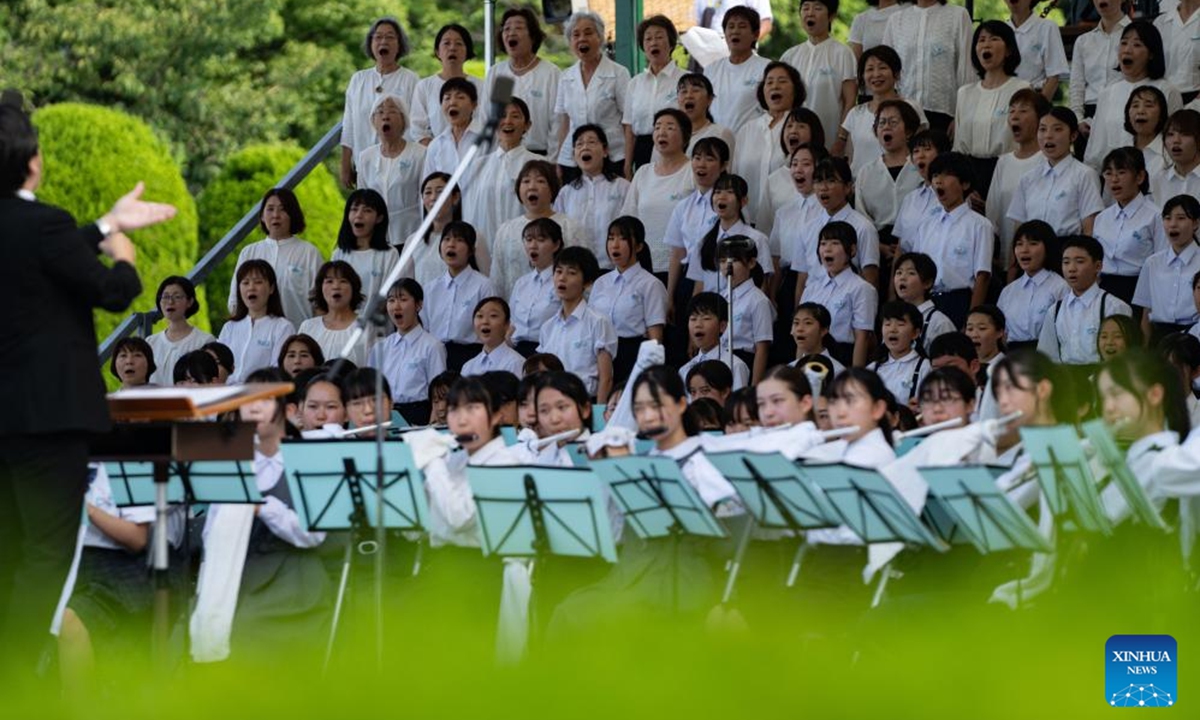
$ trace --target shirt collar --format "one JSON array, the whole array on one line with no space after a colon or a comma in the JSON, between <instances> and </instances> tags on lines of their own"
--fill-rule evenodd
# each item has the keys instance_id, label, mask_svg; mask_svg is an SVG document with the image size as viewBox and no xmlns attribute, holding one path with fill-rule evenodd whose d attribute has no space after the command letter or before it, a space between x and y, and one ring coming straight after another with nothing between
<instances>
[{"instance_id":1,"label":"shirt collar","mask_svg":"<svg viewBox=\"0 0 1200 720\"><path fill-rule=\"evenodd\" d=\"M1051 272L1043 268L1033 275L1034 276L1025 275L1023 281L1024 286L1037 286L1039 287L1044 284L1049 277Z\"/></svg>"},{"instance_id":2,"label":"shirt collar","mask_svg":"<svg viewBox=\"0 0 1200 720\"><path fill-rule=\"evenodd\" d=\"M584 298L579 303L567 318L563 319L561 311L555 315L559 321L564 323L568 322L572 319L577 319L581 320L588 303Z\"/></svg>"},{"instance_id":3,"label":"shirt collar","mask_svg":"<svg viewBox=\"0 0 1200 720\"><path fill-rule=\"evenodd\" d=\"M395 344L410 344L414 342L425 332L423 327L419 323L406 333L401 333L398 329L392 336L392 342Z\"/></svg>"},{"instance_id":4,"label":"shirt collar","mask_svg":"<svg viewBox=\"0 0 1200 720\"><path fill-rule=\"evenodd\" d=\"M551 279L553 272L553 263L542 270L535 270L535 276L539 283L543 283L548 281Z\"/></svg>"},{"instance_id":5,"label":"shirt collar","mask_svg":"<svg viewBox=\"0 0 1200 720\"><path fill-rule=\"evenodd\" d=\"M898 364L910 362L919 359L919 356L914 347L910 347L909 352L899 358L893 358L889 353L887 358L883 364L895 363Z\"/></svg>"},{"instance_id":6,"label":"shirt collar","mask_svg":"<svg viewBox=\"0 0 1200 720\"><path fill-rule=\"evenodd\" d=\"M1164 430L1144 437L1131 444L1127 452L1126 463L1130 463L1137 458L1147 453L1160 451L1166 448L1178 445L1179 438L1176 432Z\"/></svg>"},{"instance_id":7,"label":"shirt collar","mask_svg":"<svg viewBox=\"0 0 1200 720\"><path fill-rule=\"evenodd\" d=\"M1141 208L1146 201L1145 196L1139 192L1130 202L1123 207L1118 206L1117 216L1123 218L1129 218L1134 216Z\"/></svg>"},{"instance_id":8,"label":"shirt collar","mask_svg":"<svg viewBox=\"0 0 1200 720\"><path fill-rule=\"evenodd\" d=\"M965 213L970 211L969 202L965 201L952 210L947 212L942 206L941 211L941 216L943 221L948 221L957 222Z\"/></svg>"},{"instance_id":9,"label":"shirt collar","mask_svg":"<svg viewBox=\"0 0 1200 720\"><path fill-rule=\"evenodd\" d=\"M1176 263L1187 265L1191 263L1197 252L1197 246L1195 242L1191 242L1177 255L1173 253L1169 256L1169 260L1168 265L1172 265Z\"/></svg>"},{"instance_id":10,"label":"shirt collar","mask_svg":"<svg viewBox=\"0 0 1200 720\"><path fill-rule=\"evenodd\" d=\"M477 450L474 454L469 457L468 464L477 466L486 464L491 460L506 451L507 445L502 436L497 436Z\"/></svg>"},{"instance_id":11,"label":"shirt collar","mask_svg":"<svg viewBox=\"0 0 1200 720\"><path fill-rule=\"evenodd\" d=\"M1070 298L1070 304L1082 303L1086 307L1090 307L1094 301L1102 292L1098 281L1082 294L1077 296L1071 291Z\"/></svg>"}]
</instances>

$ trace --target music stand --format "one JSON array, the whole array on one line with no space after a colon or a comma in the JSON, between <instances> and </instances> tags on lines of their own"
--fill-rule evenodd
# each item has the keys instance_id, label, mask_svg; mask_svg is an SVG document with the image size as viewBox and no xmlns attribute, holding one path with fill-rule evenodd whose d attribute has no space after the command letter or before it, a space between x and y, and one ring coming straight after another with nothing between
<instances>
[{"instance_id":1,"label":"music stand","mask_svg":"<svg viewBox=\"0 0 1200 720\"><path fill-rule=\"evenodd\" d=\"M886 478L877 471L837 463L832 464L798 465L801 476L809 479L824 491L838 518L866 543L891 542L902 542L931 547L939 552L944 552L949 548L940 538L927 528ZM890 574L890 568L884 568L870 607L876 607L881 602Z\"/></svg>"},{"instance_id":2,"label":"music stand","mask_svg":"<svg viewBox=\"0 0 1200 720\"><path fill-rule=\"evenodd\" d=\"M1036 469L1037 478L1053 515L1060 522L1069 515L1082 530L1111 536L1112 526L1100 503L1098 488L1083 451L1082 443L1074 427L1068 424L1051 427L1021 427L1020 432L1025 449Z\"/></svg>"},{"instance_id":3,"label":"music stand","mask_svg":"<svg viewBox=\"0 0 1200 720\"><path fill-rule=\"evenodd\" d=\"M369 538L371 529L377 530L376 518L383 517L383 528L424 533L428 515L423 483L409 447L401 442L383 443L383 469L378 468L377 444L369 440L309 440L282 444L287 481L300 522L311 531L350 531L351 539L346 548L326 653L324 667L329 667L351 571L354 548L365 556L379 551L377 541ZM376 492L376 477L383 476L382 491ZM414 575L419 572L420 554L419 549L414 564ZM381 624L377 624L376 633L382 634ZM377 619L381 617L381 608L377 608Z\"/></svg>"},{"instance_id":4,"label":"music stand","mask_svg":"<svg viewBox=\"0 0 1200 720\"><path fill-rule=\"evenodd\" d=\"M919 468L918 471L928 484L932 500L936 499L939 507L954 521L954 533L959 534L982 554L986 554L1015 549L1023 549L1044 553L1052 552L1053 548L1039 532L1029 516L1009 499L995 484L996 474L993 469L985 466Z\"/></svg>"},{"instance_id":5,"label":"music stand","mask_svg":"<svg viewBox=\"0 0 1200 720\"><path fill-rule=\"evenodd\" d=\"M482 551L485 556L532 558L531 578L532 596L537 594L538 578L551 555L601 558L613 564L617 561L613 529L607 512L608 494L604 485L591 469L532 466L467 466L467 477L475 499ZM531 599L531 607L536 608L536 601ZM536 627L536 616L530 627Z\"/></svg>"},{"instance_id":6,"label":"music stand","mask_svg":"<svg viewBox=\"0 0 1200 720\"><path fill-rule=\"evenodd\" d=\"M679 544L684 535L720 538L728 537L726 531L696 491L684 477L677 462L667 457L627 456L594 461L591 466L597 476L606 483L622 509L626 520L642 540L669 538L672 545L673 607L678 610L679 591L678 562Z\"/></svg>"},{"instance_id":7,"label":"music stand","mask_svg":"<svg viewBox=\"0 0 1200 720\"><path fill-rule=\"evenodd\" d=\"M835 512L821 490L800 475L796 465L778 453L723 452L708 454L707 458L732 484L751 518L744 529L731 564L722 602L727 603L731 598L754 524L766 529L787 530L801 537L785 585L790 588L794 585L808 546L802 534L803 530L833 527L837 525Z\"/></svg>"},{"instance_id":8,"label":"music stand","mask_svg":"<svg viewBox=\"0 0 1200 720\"><path fill-rule=\"evenodd\" d=\"M1149 526L1166 532L1170 529L1147 495L1144 489L1130 470L1110 431L1102 420L1096 419L1083 424L1082 428L1085 435L1090 441L1128 504L1134 517L1141 522Z\"/></svg>"}]
</instances>

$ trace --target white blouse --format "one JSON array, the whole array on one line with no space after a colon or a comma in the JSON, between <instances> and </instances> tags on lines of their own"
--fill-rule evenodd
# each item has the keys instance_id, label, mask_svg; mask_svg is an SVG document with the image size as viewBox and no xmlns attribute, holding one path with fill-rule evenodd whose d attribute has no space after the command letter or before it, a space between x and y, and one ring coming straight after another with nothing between
<instances>
[{"instance_id":1,"label":"white blouse","mask_svg":"<svg viewBox=\"0 0 1200 720\"><path fill-rule=\"evenodd\" d=\"M230 348L234 356L234 369L228 380L228 384L241 384L249 374L258 369L276 366L283 341L295 332L295 326L284 317L267 316L254 320L248 316L240 320L226 322L219 333L219 341Z\"/></svg>"},{"instance_id":2,"label":"white blouse","mask_svg":"<svg viewBox=\"0 0 1200 720\"><path fill-rule=\"evenodd\" d=\"M425 162L426 148L415 142L407 142L399 157L391 158L382 155L381 145L373 145L362 152L358 159L358 187L376 190L383 197L388 209L388 244L400 246L419 226L422 219L422 207L420 193L420 185Z\"/></svg>"},{"instance_id":3,"label":"white blouse","mask_svg":"<svg viewBox=\"0 0 1200 720\"><path fill-rule=\"evenodd\" d=\"M626 68L603 56L586 87L582 77L581 63L577 62L561 73L554 112L557 117L566 116L569 121L569 126L558 155L558 163L568 167L576 167L570 141L575 129L584 124L593 123L599 125L604 131L609 141L609 157L616 162L624 161L626 152L622 121L624 116L630 75Z\"/></svg>"},{"instance_id":4,"label":"white blouse","mask_svg":"<svg viewBox=\"0 0 1200 720\"><path fill-rule=\"evenodd\" d=\"M659 109L676 107L677 89L678 81L685 71L671 60L655 75L648 67L630 80L627 93L627 100L623 120L624 124L631 126L634 135L650 135L653 130L653 116Z\"/></svg>"},{"instance_id":5,"label":"white blouse","mask_svg":"<svg viewBox=\"0 0 1200 720\"><path fill-rule=\"evenodd\" d=\"M515 189L517 176L528 161L546 159L520 145L507 151L499 147L476 161L478 165L470 189L462 195L462 218L474 227L478 238L492 238L503 222L523 212Z\"/></svg>"},{"instance_id":6,"label":"white blouse","mask_svg":"<svg viewBox=\"0 0 1200 720\"><path fill-rule=\"evenodd\" d=\"M963 6L936 4L927 8L910 6L893 15L889 20L884 33L883 43L894 48L900 55L903 67L900 82L900 94L912 100L928 111L952 115L958 88L972 81L973 72L970 61L971 41L973 31L971 18Z\"/></svg>"},{"instance_id":7,"label":"white blouse","mask_svg":"<svg viewBox=\"0 0 1200 720\"><path fill-rule=\"evenodd\" d=\"M345 329L337 330L330 329L325 326L323 317L315 317L303 322L297 332L311 337L316 341L327 361L339 357L346 343L355 331L354 323ZM365 333L346 358L360 368L364 365L368 356L369 345L372 341L372 333Z\"/></svg>"},{"instance_id":8,"label":"white blouse","mask_svg":"<svg viewBox=\"0 0 1200 720\"><path fill-rule=\"evenodd\" d=\"M820 119L827 141L831 146L842 120L841 107L841 95L844 81L857 81L857 63L852 49L831 37L818 44L808 40L787 50L780 59L798 69L803 81L807 95L804 106L813 110Z\"/></svg>"},{"instance_id":9,"label":"white blouse","mask_svg":"<svg viewBox=\"0 0 1200 720\"><path fill-rule=\"evenodd\" d=\"M200 349L204 345L215 340L212 335L193 326L189 334L177 341L172 341L168 339L166 330L150 335L146 340L152 351L157 369L148 379L149 384L168 387L173 385L173 369L179 358L188 353Z\"/></svg>"},{"instance_id":10,"label":"white blouse","mask_svg":"<svg viewBox=\"0 0 1200 720\"><path fill-rule=\"evenodd\" d=\"M955 121L954 150L974 157L995 158L1012 150L1015 145L1008 123L1009 100L1017 91L1030 87L1029 81L1010 76L999 88L984 88L981 81L958 88Z\"/></svg>"},{"instance_id":11,"label":"white blouse","mask_svg":"<svg viewBox=\"0 0 1200 720\"><path fill-rule=\"evenodd\" d=\"M727 58L722 58L704 67L704 73L715 89L710 111L715 122L730 129L735 135L743 125L764 112L757 100L757 88L763 77L769 59L754 53L746 60L735 65Z\"/></svg>"},{"instance_id":12,"label":"white blouse","mask_svg":"<svg viewBox=\"0 0 1200 720\"><path fill-rule=\"evenodd\" d=\"M356 159L366 149L377 142L376 134L371 125L370 116L374 103L382 94L393 94L404 100L410 108L419 77L413 71L402 67L386 75L381 74L375 67L354 72L349 82L345 94L341 146L351 148L351 156Z\"/></svg>"},{"instance_id":13,"label":"white blouse","mask_svg":"<svg viewBox=\"0 0 1200 720\"><path fill-rule=\"evenodd\" d=\"M546 153L552 158L558 149L555 111L561 70L551 62L539 58L533 67L519 75L513 72L510 60L499 62L487 72L485 97L490 98L496 78L502 76L514 79L513 96L521 99L529 106L532 125L524 139L524 145L535 152Z\"/></svg>"},{"instance_id":14,"label":"white blouse","mask_svg":"<svg viewBox=\"0 0 1200 720\"><path fill-rule=\"evenodd\" d=\"M370 249L349 251L338 248L331 254L331 260L341 260L347 262L355 269L362 283L362 291L364 295L364 306L369 298L378 294L381 286L399 259L399 255L395 249L379 250Z\"/></svg>"},{"instance_id":15,"label":"white blouse","mask_svg":"<svg viewBox=\"0 0 1200 720\"><path fill-rule=\"evenodd\" d=\"M641 219L646 231L646 243L650 251L653 267L656 272L664 272L668 269L670 252L665 240L667 226L676 205L691 193L694 187L694 179L690 164L685 162L674 173L664 176L657 174L653 165L644 165L636 172L621 209L621 215L632 215Z\"/></svg>"},{"instance_id":16,"label":"white blouse","mask_svg":"<svg viewBox=\"0 0 1200 720\"><path fill-rule=\"evenodd\" d=\"M417 142L423 139L436 137L449 126L441 110L441 89L446 81L436 74L419 80L415 88L411 105L411 118L407 134L407 139ZM467 79L477 90L477 107L471 129L477 132L482 130L485 123L487 109L490 105L485 90L483 80L467 75Z\"/></svg>"}]
</instances>

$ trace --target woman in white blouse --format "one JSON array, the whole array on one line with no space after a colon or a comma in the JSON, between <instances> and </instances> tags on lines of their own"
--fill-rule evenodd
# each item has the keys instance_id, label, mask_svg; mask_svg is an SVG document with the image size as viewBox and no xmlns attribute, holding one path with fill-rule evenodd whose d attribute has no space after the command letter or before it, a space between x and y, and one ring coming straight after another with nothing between
<instances>
[{"instance_id":1,"label":"woman in white blouse","mask_svg":"<svg viewBox=\"0 0 1200 720\"><path fill-rule=\"evenodd\" d=\"M975 176L974 190L985 200L999 156L1013 150L1015 145L1008 123L1009 100L1019 90L1030 87L1029 82L1016 77L1016 68L1020 64L1021 56L1013 29L1001 20L984 21L975 32L971 61L981 81L958 88L953 150L970 156Z\"/></svg>"},{"instance_id":2,"label":"woman in white blouse","mask_svg":"<svg viewBox=\"0 0 1200 720\"><path fill-rule=\"evenodd\" d=\"M371 122L379 141L365 150L358 157L359 188L375 190L385 199L388 212L388 226L387 243L394 246L400 245L419 227L422 215L419 189L426 151L424 145L403 139L409 122L403 99L393 93L380 96L371 112Z\"/></svg>"},{"instance_id":3,"label":"woman in white blouse","mask_svg":"<svg viewBox=\"0 0 1200 720\"><path fill-rule=\"evenodd\" d=\"M883 37L883 44L893 47L901 57L906 72L900 88L901 94L917 103L926 112L931 128L946 132L952 120L957 89L971 82L969 60L972 19L963 6L946 4L946 0L918 0L914 5L906 7L889 18Z\"/></svg>"},{"instance_id":4,"label":"woman in white blouse","mask_svg":"<svg viewBox=\"0 0 1200 720\"><path fill-rule=\"evenodd\" d=\"M662 15L655 15L642 21L637 28L638 45L642 50L648 62L647 68L630 80L623 120L624 128L634 139L634 143L625 160L625 176L631 176L633 168L650 162L653 149L652 133L654 113L662 108L675 107L679 78L685 73L671 58L678 41L678 33L671 20Z\"/></svg>"},{"instance_id":5,"label":"woman in white blouse","mask_svg":"<svg viewBox=\"0 0 1200 720\"><path fill-rule=\"evenodd\" d=\"M737 134L736 143L739 150L731 164L733 173L742 176L749 185L749 200L746 210L746 220L765 234L770 234L771 220L766 211L768 205L765 201L770 173L784 165L786 159L780 137L788 113L804 104L806 97L805 89L798 70L786 62L776 61L769 64L765 70L757 94L759 104L766 112L743 125Z\"/></svg>"},{"instance_id":6,"label":"woman in white blouse","mask_svg":"<svg viewBox=\"0 0 1200 720\"><path fill-rule=\"evenodd\" d=\"M513 7L504 11L499 24L497 52L507 52L509 59L495 64L487 73L486 91L481 97L491 98L494 81L499 77L509 77L514 81L513 96L521 98L530 109L531 126L524 140L524 145L537 154L553 157L557 153L555 117L555 111L560 70L552 63L537 56L545 36L538 19L538 14L529 8Z\"/></svg>"},{"instance_id":7,"label":"woman in white blouse","mask_svg":"<svg viewBox=\"0 0 1200 720\"><path fill-rule=\"evenodd\" d=\"M848 112L839 132L839 139L847 142L852 171L857 176L860 170L879 156L882 151L874 132L875 117L880 103L886 100L897 100L902 99L897 90L902 70L902 61L894 49L883 44L862 52L858 62L858 69L860 93L868 95L871 99L854 107ZM918 104L906 100L917 112L921 130L929 125L923 111Z\"/></svg>"},{"instance_id":8,"label":"woman in white blouse","mask_svg":"<svg viewBox=\"0 0 1200 720\"><path fill-rule=\"evenodd\" d=\"M620 214L638 217L644 224L646 231L646 243L649 248L654 271L665 277L669 267L670 251L665 242L666 229L675 206L692 191L694 186L691 168L685 150L690 143L691 123L683 112L674 108L658 110L655 116L653 138L659 159L651 165L644 166L638 170L627 193Z\"/></svg>"},{"instance_id":9,"label":"woman in white blouse","mask_svg":"<svg viewBox=\"0 0 1200 720\"><path fill-rule=\"evenodd\" d=\"M572 144L566 141L578 126L589 123L600 125L609 137L611 160L623 166L627 153L632 151L632 130L622 125L630 74L627 69L604 56L605 29L603 20L596 13L580 12L572 15L564 25L564 32L578 61L561 73L554 112L559 118L557 141L559 145L558 163L564 181L572 181L579 171L572 156Z\"/></svg>"},{"instance_id":10,"label":"woman in white blouse","mask_svg":"<svg viewBox=\"0 0 1200 720\"><path fill-rule=\"evenodd\" d=\"M377 19L369 28L364 45L365 53L376 63L373 67L356 72L351 78L346 90L341 142L342 148L340 179L344 187L355 187L356 181L354 162L363 151L376 141L370 122L370 115L377 97L384 94L393 94L403 99L407 105L411 103L419 77L413 72L398 65L398 60L408 54L410 47L408 40L398 20L390 16Z\"/></svg>"},{"instance_id":11,"label":"woman in white blouse","mask_svg":"<svg viewBox=\"0 0 1200 720\"><path fill-rule=\"evenodd\" d=\"M441 69L438 73L422 79L417 83L412 102L412 115L408 138L427 146L431 140L442 132L448 125L441 108L441 90L444 82L452 78L465 78L474 85L480 98L485 97L483 83L477 78L468 76L463 69L464 62L475 57L473 41L468 30L459 24L448 24L438 30L434 44L434 53L441 64ZM482 128L484 113L476 112L472 127L473 131Z\"/></svg>"}]
</instances>

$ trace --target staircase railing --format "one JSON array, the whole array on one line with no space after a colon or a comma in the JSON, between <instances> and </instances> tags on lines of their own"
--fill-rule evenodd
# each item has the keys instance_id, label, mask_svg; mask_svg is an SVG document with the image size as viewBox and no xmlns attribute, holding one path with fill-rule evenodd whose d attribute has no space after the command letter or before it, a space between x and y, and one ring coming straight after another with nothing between
<instances>
[{"instance_id":1,"label":"staircase railing","mask_svg":"<svg viewBox=\"0 0 1200 720\"><path fill-rule=\"evenodd\" d=\"M197 286L201 285L213 269L223 261L259 224L261 201L257 203L184 275ZM339 144L342 126L339 120L275 186L293 189L309 175ZM107 362L117 342L136 333L143 337L150 335L154 324L162 317L156 303L155 309L145 312L135 312L126 317L101 343L98 352L101 364ZM151 278L142 278L147 287L154 287L159 280Z\"/></svg>"}]
</instances>

